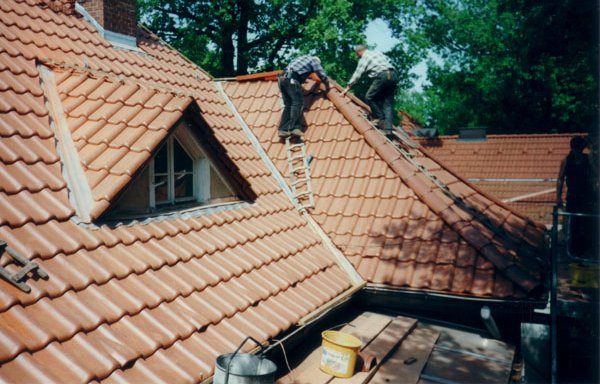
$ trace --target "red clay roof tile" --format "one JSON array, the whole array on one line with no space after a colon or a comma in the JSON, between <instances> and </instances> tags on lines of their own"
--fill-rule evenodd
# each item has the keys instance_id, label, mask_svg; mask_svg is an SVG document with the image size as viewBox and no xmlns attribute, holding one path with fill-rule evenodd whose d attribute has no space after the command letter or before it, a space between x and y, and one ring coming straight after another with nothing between
<instances>
[{"instance_id":1,"label":"red clay roof tile","mask_svg":"<svg viewBox=\"0 0 600 384\"><path fill-rule=\"evenodd\" d=\"M484 255L475 251L490 245L495 234L469 212L462 209L417 169L410 166L397 150L373 129L365 129L356 107L336 96L336 90L327 94L333 103L322 97L310 105L311 95L307 96L309 108L305 115L307 152L314 156L311 171L316 200L314 216L340 248L348 255L362 255L362 259L351 259L363 277L372 282L419 288L438 289L452 293L479 295L503 295L510 290L503 288L502 293L476 286L472 279L460 284L456 280L465 275L450 273L447 268L465 271L461 266L474 268L478 259L484 260ZM283 146L276 139L275 131L279 117L278 113L271 114L267 120L262 110L280 111L277 84L265 81L226 81L224 88L249 126L253 129L267 152L284 175L287 167ZM493 217L500 230L518 232L531 226L537 237L532 244L540 245L540 229L517 216L507 224L508 211L469 186L424 151L412 153L422 166L450 186L450 190L472 206ZM396 251L400 260L411 260L407 263L386 266L376 261L390 259L394 254L393 242L401 244ZM504 248L498 247L489 256L502 268ZM524 279L535 281L535 276L514 276L514 283L530 290ZM433 233L439 233L441 243L422 243L426 239L432 239ZM411 267L420 256L425 263L416 270ZM518 285L509 295L521 296ZM456 248L460 238L467 240L470 245L463 244ZM443 276L435 278L438 270ZM477 275L477 279L491 276ZM350 219L346 215L361 219ZM411 277L403 277L405 272Z\"/></svg>"},{"instance_id":2,"label":"red clay roof tile","mask_svg":"<svg viewBox=\"0 0 600 384\"><path fill-rule=\"evenodd\" d=\"M196 380L211 375L215 356L235 347L245 333L228 324L243 324L263 341L277 334L352 286L349 276L339 268L317 234L310 229L275 182L207 74L147 32L140 31L140 46L148 55L115 50L86 21L18 0L0 1L0 141L2 161L0 168L0 239L48 271L49 280L28 281L33 291L28 295L2 280L0 284L0 318L4 317L0 327L0 381L19 379L46 382L125 380L136 378ZM45 65L54 73L56 92L94 198L93 217L97 217L151 154L186 108L196 105L234 163L258 196L251 206L198 217L185 216L119 226L78 224L69 198L54 140L55 128L49 124L49 116L42 97L36 61ZM3 254L2 265L14 272L14 263Z\"/></svg>"}]
</instances>

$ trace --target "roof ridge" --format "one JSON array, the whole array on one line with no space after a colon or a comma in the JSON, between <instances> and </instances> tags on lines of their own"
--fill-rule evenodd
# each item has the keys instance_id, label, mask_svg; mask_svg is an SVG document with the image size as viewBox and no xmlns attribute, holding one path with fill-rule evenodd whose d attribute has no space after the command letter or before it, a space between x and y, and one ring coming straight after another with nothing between
<instances>
[{"instance_id":1,"label":"roof ridge","mask_svg":"<svg viewBox=\"0 0 600 384\"><path fill-rule=\"evenodd\" d=\"M473 228L472 223L465 223L457 213L432 190L416 176L416 173L401 169L398 164L403 161L403 157L391 143L372 126L365 121L358 119L359 115L351 110L352 101L348 101L338 92L331 91L326 94L329 99L347 119L350 123L365 139L381 157L401 178L430 209L437 215L450 227L487 259L499 268L511 280L528 292L536 288L540 283L539 279L529 275L527 271L520 268L518 272L512 273L515 266L514 262L508 263L501 263L500 253L492 239L485 238L477 228Z\"/></svg>"},{"instance_id":2,"label":"roof ridge","mask_svg":"<svg viewBox=\"0 0 600 384\"><path fill-rule=\"evenodd\" d=\"M561 137L578 136L583 135L585 136L589 134L583 132L576 132L572 133L519 133L497 134L489 134L485 136L488 138L518 138L537 137L535 138L544 137ZM458 133L453 135L439 135L435 137L442 139L453 139L459 137ZM423 137L417 137L418 139L422 140L426 140L429 138ZM476 143L480 144L484 141L478 141Z\"/></svg>"},{"instance_id":3,"label":"roof ridge","mask_svg":"<svg viewBox=\"0 0 600 384\"><path fill-rule=\"evenodd\" d=\"M168 94L172 94L176 96L186 96L196 100L199 92L185 92L180 87L172 86L170 87L162 85L156 82L134 79L130 76L126 76L122 74L118 74L100 69L94 69L87 67L74 64L69 64L66 62L60 62L50 59L40 60L41 63L52 69L53 72L57 70L68 71L75 74L86 75L99 79L104 78L110 81L123 83L133 85L140 85L161 93Z\"/></svg>"}]
</instances>

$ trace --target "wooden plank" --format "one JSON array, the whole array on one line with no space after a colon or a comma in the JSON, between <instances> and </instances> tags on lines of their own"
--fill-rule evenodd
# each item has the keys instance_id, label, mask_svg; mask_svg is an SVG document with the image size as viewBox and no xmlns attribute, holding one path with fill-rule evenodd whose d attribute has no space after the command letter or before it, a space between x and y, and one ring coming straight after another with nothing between
<instances>
[{"instance_id":1,"label":"wooden plank","mask_svg":"<svg viewBox=\"0 0 600 384\"><path fill-rule=\"evenodd\" d=\"M331 380L332 376L320 370L321 350L321 345L319 344L293 371L282 377L275 383L280 384L313 384L326 383ZM365 348L393 319L388 316L367 312L358 316L352 321L340 329L340 331L351 334L360 339L363 344L362 348Z\"/></svg>"},{"instance_id":2,"label":"wooden plank","mask_svg":"<svg viewBox=\"0 0 600 384\"><path fill-rule=\"evenodd\" d=\"M369 383L374 384L386 384L393 383L414 384L418 382L422 371L427 362L435 344L440 334L438 331L428 328L417 327L406 339L402 344L382 366L372 378ZM408 359L415 360L410 364L405 364Z\"/></svg>"},{"instance_id":3,"label":"wooden plank","mask_svg":"<svg viewBox=\"0 0 600 384\"><path fill-rule=\"evenodd\" d=\"M416 326L417 320L415 319L399 316L391 321L391 322L363 351L368 354L375 356L377 358L377 362L374 368L367 372L358 372L349 378L335 378L329 382L332 384L358 384L367 383L379 368L412 331Z\"/></svg>"},{"instance_id":4,"label":"wooden plank","mask_svg":"<svg viewBox=\"0 0 600 384\"><path fill-rule=\"evenodd\" d=\"M462 383L509 383L512 363L487 358L482 355L473 354L458 350L444 349L438 350L436 347L430 357L429 361L422 374L423 378L439 381ZM447 364L450 360L451 364Z\"/></svg>"}]
</instances>

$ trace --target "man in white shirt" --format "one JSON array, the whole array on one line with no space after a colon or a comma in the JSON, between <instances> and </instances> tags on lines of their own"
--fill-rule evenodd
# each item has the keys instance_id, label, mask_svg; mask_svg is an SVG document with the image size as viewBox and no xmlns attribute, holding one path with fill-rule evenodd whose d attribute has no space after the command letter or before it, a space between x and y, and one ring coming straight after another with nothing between
<instances>
[{"instance_id":1,"label":"man in white shirt","mask_svg":"<svg viewBox=\"0 0 600 384\"><path fill-rule=\"evenodd\" d=\"M386 134L390 135L392 131L393 113L393 103L398 81L393 65L387 56L380 52L369 50L364 45L359 45L354 49L360 58L357 67L342 94L345 95L352 86L366 73L368 77L373 80L365 96L367 103L371 109L371 115L373 123L379 128L384 130Z\"/></svg>"}]
</instances>

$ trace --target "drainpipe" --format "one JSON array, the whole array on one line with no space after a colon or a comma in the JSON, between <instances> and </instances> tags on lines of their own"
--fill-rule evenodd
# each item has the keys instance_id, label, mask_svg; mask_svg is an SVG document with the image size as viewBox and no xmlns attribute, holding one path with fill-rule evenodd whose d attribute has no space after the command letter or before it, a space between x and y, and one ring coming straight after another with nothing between
<instances>
[{"instance_id":1,"label":"drainpipe","mask_svg":"<svg viewBox=\"0 0 600 384\"><path fill-rule=\"evenodd\" d=\"M491 310L488 306L483 306L480 311L480 315L489 333L497 340L501 340L501 336L500 332L492 315Z\"/></svg>"},{"instance_id":2,"label":"drainpipe","mask_svg":"<svg viewBox=\"0 0 600 384\"><path fill-rule=\"evenodd\" d=\"M558 312L558 294L557 290L558 282L558 252L557 248L558 236L558 226L559 208L557 204L553 208L553 222L550 247L552 272L551 285L551 298L550 302L551 320L551 371L551 384L557 384L557 334Z\"/></svg>"}]
</instances>

